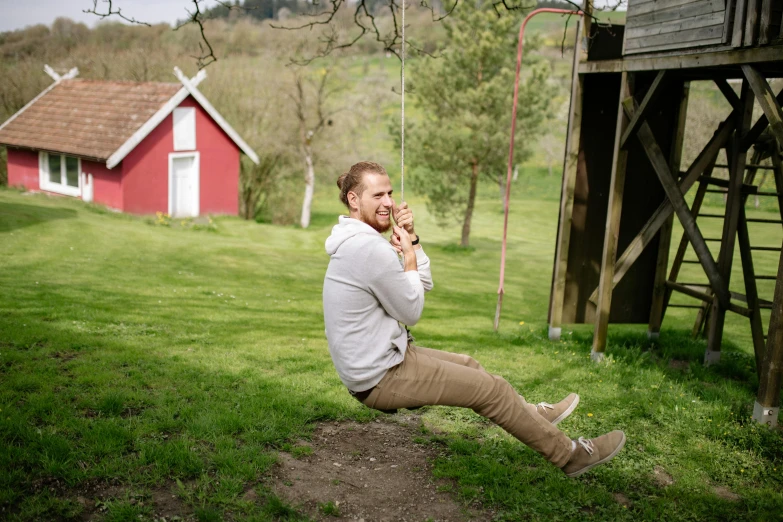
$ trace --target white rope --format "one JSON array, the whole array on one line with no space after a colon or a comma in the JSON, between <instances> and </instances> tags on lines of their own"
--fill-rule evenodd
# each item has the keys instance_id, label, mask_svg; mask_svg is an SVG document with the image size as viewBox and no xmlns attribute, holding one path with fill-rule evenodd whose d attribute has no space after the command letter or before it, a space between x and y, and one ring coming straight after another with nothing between
<instances>
[{"instance_id":1,"label":"white rope","mask_svg":"<svg viewBox=\"0 0 783 522\"><path fill-rule=\"evenodd\" d=\"M404 201L404 170L405 128L405 0L401 0L402 18L401 56L401 201Z\"/></svg>"}]
</instances>

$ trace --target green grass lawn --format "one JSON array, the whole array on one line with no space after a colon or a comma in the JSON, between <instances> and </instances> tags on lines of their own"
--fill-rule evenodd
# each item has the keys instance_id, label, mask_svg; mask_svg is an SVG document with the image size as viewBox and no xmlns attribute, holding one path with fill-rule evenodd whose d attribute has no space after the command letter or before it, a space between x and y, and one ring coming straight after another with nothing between
<instances>
[{"instance_id":1,"label":"green grass lawn","mask_svg":"<svg viewBox=\"0 0 783 522\"><path fill-rule=\"evenodd\" d=\"M76 499L91 484L116 484L140 494L173 483L198 520L275 519L288 512L263 481L280 451L309 434L318 421L342 419L370 420L377 415L349 397L332 368L323 329L320 289L328 260L322 245L341 210L332 191L320 193L311 228L275 227L219 216L211 226L156 225L154 219L129 217L67 199L0 190L0 516L10 520L78 519L83 508ZM559 426L572 436L594 436L615 428L625 429L629 443L617 459L580 479L569 479L531 451L470 411L435 407L421 410L428 426L421 443L441 446L444 455L435 462L435 476L455 478L462 501L480 501L504 520L774 520L783 517L783 440L780 432L758 427L749 419L757 385L745 321L728 323L723 363L707 369L700 364L706 343L689 337L693 314L670 315L658 343L645 340L646 326L610 327L607 364L590 363L591 326L564 328L563 341L552 343L546 339L546 321L559 193L557 182L544 173L521 178L514 198L504 313L499 334L492 333L503 212L496 187L486 186L477 207L470 250L456 249L460 228L439 229L420 200L410 196L422 242L432 260L435 289L428 295L425 315L413 332L423 346L470 353L489 370L503 375L531 401L556 401L572 390L583 397L578 411ZM149 520L152 509L126 492L103 505L105 520ZM252 503L242 493L254 487L260 500ZM719 497L716 491L731 491L737 499ZM661 475L671 477L671 485L659 485ZM686 362L670 368L670 357Z\"/></svg>"}]
</instances>

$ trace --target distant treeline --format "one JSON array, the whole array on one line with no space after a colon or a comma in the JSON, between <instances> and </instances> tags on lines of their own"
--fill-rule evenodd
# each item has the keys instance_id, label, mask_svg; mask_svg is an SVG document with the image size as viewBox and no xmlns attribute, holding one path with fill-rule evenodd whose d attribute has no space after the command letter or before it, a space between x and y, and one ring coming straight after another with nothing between
<instances>
[{"instance_id":1,"label":"distant treeline","mask_svg":"<svg viewBox=\"0 0 783 522\"><path fill-rule=\"evenodd\" d=\"M306 0L246 0L242 2L234 0L233 4L228 2L220 4L206 11L206 17L211 18L225 18L229 19L245 16L260 20L272 19L277 20L283 20L296 15L314 15L329 10L329 7L325 7ZM577 5L581 5L581 0L576 0L569 2L562 0L541 0L537 2L536 7L559 8L566 9L573 8ZM370 12L374 14L381 14L384 10L388 11L390 5L389 0L365 0L365 4ZM436 12L442 13L453 4L453 0L433 0L426 3Z\"/></svg>"},{"instance_id":2,"label":"distant treeline","mask_svg":"<svg viewBox=\"0 0 783 522\"><path fill-rule=\"evenodd\" d=\"M283 20L295 15L312 15L331 10L331 5L322 5L305 0L246 0L242 2L235 0L233 4L227 3L220 4L206 11L205 15L209 18L235 18L245 16L260 20L272 19L277 20ZM383 10L389 10L389 0L365 0L368 11L374 15L381 14ZM440 12L441 6L440 0L435 0L432 4L433 8Z\"/></svg>"}]
</instances>

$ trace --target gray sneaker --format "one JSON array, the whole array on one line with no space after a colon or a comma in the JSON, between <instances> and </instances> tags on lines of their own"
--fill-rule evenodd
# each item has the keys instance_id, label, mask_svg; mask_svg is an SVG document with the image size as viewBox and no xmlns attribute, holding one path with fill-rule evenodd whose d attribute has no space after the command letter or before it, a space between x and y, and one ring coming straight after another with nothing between
<instances>
[{"instance_id":1,"label":"gray sneaker","mask_svg":"<svg viewBox=\"0 0 783 522\"><path fill-rule=\"evenodd\" d=\"M576 393L571 393L566 398L554 405L544 402L539 403L535 406L538 413L552 424L555 425L569 416L575 409L579 403L580 398Z\"/></svg>"},{"instance_id":2,"label":"gray sneaker","mask_svg":"<svg viewBox=\"0 0 783 522\"><path fill-rule=\"evenodd\" d=\"M585 439L581 437L576 441L576 448L567 464L562 468L563 472L569 477L576 477L588 471L594 467L609 461L620 452L624 445L626 440L625 434L621 430L616 430L593 439Z\"/></svg>"}]
</instances>

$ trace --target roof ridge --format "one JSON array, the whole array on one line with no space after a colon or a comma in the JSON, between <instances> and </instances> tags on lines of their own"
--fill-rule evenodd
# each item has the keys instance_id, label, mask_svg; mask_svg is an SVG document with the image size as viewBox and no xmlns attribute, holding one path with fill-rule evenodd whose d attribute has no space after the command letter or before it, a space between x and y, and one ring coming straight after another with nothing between
<instances>
[{"instance_id":1,"label":"roof ridge","mask_svg":"<svg viewBox=\"0 0 783 522\"><path fill-rule=\"evenodd\" d=\"M59 84L63 84L71 82L90 83L115 83L139 85L161 85L182 87L179 83L173 82L151 81L118 80L97 79L83 78L74 78L70 79L62 79Z\"/></svg>"}]
</instances>

